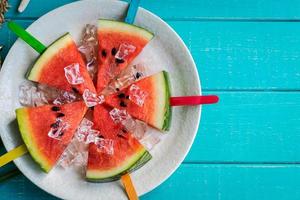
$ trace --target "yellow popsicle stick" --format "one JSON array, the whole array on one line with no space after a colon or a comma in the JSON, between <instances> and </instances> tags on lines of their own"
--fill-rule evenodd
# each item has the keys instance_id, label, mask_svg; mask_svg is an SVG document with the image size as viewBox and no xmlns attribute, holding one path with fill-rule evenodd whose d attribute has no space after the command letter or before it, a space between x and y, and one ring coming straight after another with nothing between
<instances>
[{"instance_id":1,"label":"yellow popsicle stick","mask_svg":"<svg viewBox=\"0 0 300 200\"><path fill-rule=\"evenodd\" d=\"M12 161L17 158L22 156L23 155L28 152L27 148L26 148L25 144L23 144L10 151L0 157L0 167L1 167Z\"/></svg>"},{"instance_id":2,"label":"yellow popsicle stick","mask_svg":"<svg viewBox=\"0 0 300 200\"><path fill-rule=\"evenodd\" d=\"M135 190L134 186L132 182L129 174L126 174L121 177L121 180L125 188L125 190L129 199L130 200L137 200L139 199Z\"/></svg>"}]
</instances>

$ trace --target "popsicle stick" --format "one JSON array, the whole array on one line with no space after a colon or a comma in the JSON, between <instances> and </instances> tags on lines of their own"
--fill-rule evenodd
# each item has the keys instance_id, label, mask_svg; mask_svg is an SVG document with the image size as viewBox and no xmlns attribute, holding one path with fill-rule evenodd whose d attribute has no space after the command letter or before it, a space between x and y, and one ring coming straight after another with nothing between
<instances>
[{"instance_id":1,"label":"popsicle stick","mask_svg":"<svg viewBox=\"0 0 300 200\"><path fill-rule=\"evenodd\" d=\"M127 195L129 199L130 200L137 200L139 199L135 190L134 186L132 182L129 174L126 174L122 176L121 179L122 182L126 191Z\"/></svg>"},{"instance_id":2,"label":"popsicle stick","mask_svg":"<svg viewBox=\"0 0 300 200\"><path fill-rule=\"evenodd\" d=\"M28 32L21 27L21 26L16 23L12 21L8 22L8 28L23 40L40 54L44 52L45 51L47 47L44 45L38 40L34 37Z\"/></svg>"},{"instance_id":3,"label":"popsicle stick","mask_svg":"<svg viewBox=\"0 0 300 200\"><path fill-rule=\"evenodd\" d=\"M131 0L130 4L129 5L129 6L125 20L126 23L133 24L135 19L136 15L139 5L140 0Z\"/></svg>"},{"instance_id":4,"label":"popsicle stick","mask_svg":"<svg viewBox=\"0 0 300 200\"><path fill-rule=\"evenodd\" d=\"M26 148L25 144L23 144L10 151L0 157L0 167L1 167L12 161L17 158L23 155L28 152L27 148Z\"/></svg>"},{"instance_id":5,"label":"popsicle stick","mask_svg":"<svg viewBox=\"0 0 300 200\"><path fill-rule=\"evenodd\" d=\"M204 104L213 104L218 102L219 100L218 96L214 95L209 95L207 96L188 96L174 97L170 97L170 105L173 106L192 106Z\"/></svg>"}]
</instances>

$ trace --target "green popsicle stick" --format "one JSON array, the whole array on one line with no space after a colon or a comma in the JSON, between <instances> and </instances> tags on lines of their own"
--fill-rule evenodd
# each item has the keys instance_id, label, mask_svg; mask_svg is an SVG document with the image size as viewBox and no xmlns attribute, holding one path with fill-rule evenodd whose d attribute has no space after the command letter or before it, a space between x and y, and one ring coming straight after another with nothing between
<instances>
[{"instance_id":1,"label":"green popsicle stick","mask_svg":"<svg viewBox=\"0 0 300 200\"><path fill-rule=\"evenodd\" d=\"M45 51L47 47L44 45L30 34L30 33L25 30L19 25L16 23L12 21L8 22L8 28L23 40L34 49L39 53L41 54Z\"/></svg>"}]
</instances>

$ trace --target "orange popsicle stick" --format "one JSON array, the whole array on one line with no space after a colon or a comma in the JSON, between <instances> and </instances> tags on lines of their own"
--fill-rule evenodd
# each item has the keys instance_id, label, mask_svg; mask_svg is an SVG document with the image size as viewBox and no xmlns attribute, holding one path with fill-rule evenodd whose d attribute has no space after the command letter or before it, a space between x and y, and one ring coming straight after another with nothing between
<instances>
[{"instance_id":1,"label":"orange popsicle stick","mask_svg":"<svg viewBox=\"0 0 300 200\"><path fill-rule=\"evenodd\" d=\"M125 188L127 195L129 199L130 200L137 200L139 199L135 190L134 186L132 182L129 174L126 174L121 177L121 180Z\"/></svg>"}]
</instances>

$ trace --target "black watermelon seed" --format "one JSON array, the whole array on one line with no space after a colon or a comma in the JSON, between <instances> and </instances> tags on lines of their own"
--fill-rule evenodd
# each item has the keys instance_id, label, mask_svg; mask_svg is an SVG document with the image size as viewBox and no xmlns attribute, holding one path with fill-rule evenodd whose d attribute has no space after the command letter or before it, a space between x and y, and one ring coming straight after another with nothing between
<instances>
[{"instance_id":1,"label":"black watermelon seed","mask_svg":"<svg viewBox=\"0 0 300 200\"><path fill-rule=\"evenodd\" d=\"M96 137L104 139L104 136L100 135L99 135Z\"/></svg>"},{"instance_id":2,"label":"black watermelon seed","mask_svg":"<svg viewBox=\"0 0 300 200\"><path fill-rule=\"evenodd\" d=\"M66 115L63 113L58 113L57 116L58 118L63 117Z\"/></svg>"},{"instance_id":3,"label":"black watermelon seed","mask_svg":"<svg viewBox=\"0 0 300 200\"><path fill-rule=\"evenodd\" d=\"M116 48L112 48L111 53L114 57L115 54L116 56L117 50Z\"/></svg>"},{"instance_id":4,"label":"black watermelon seed","mask_svg":"<svg viewBox=\"0 0 300 200\"><path fill-rule=\"evenodd\" d=\"M72 91L75 93L79 93L78 89L77 89L73 87L72 86Z\"/></svg>"},{"instance_id":5,"label":"black watermelon seed","mask_svg":"<svg viewBox=\"0 0 300 200\"><path fill-rule=\"evenodd\" d=\"M92 110L94 110L94 106L89 108Z\"/></svg>"},{"instance_id":6,"label":"black watermelon seed","mask_svg":"<svg viewBox=\"0 0 300 200\"><path fill-rule=\"evenodd\" d=\"M128 132L124 129L122 129L123 134L124 133L126 133Z\"/></svg>"},{"instance_id":7,"label":"black watermelon seed","mask_svg":"<svg viewBox=\"0 0 300 200\"><path fill-rule=\"evenodd\" d=\"M126 62L122 59L116 58L115 61L116 63L120 64Z\"/></svg>"},{"instance_id":8,"label":"black watermelon seed","mask_svg":"<svg viewBox=\"0 0 300 200\"><path fill-rule=\"evenodd\" d=\"M123 93L121 93L117 96L120 98L125 98L125 94Z\"/></svg>"},{"instance_id":9,"label":"black watermelon seed","mask_svg":"<svg viewBox=\"0 0 300 200\"><path fill-rule=\"evenodd\" d=\"M107 55L107 53L105 49L104 49L101 51L102 57L106 57Z\"/></svg>"},{"instance_id":10,"label":"black watermelon seed","mask_svg":"<svg viewBox=\"0 0 300 200\"><path fill-rule=\"evenodd\" d=\"M120 89L118 88L116 88L116 91L120 91Z\"/></svg>"},{"instance_id":11,"label":"black watermelon seed","mask_svg":"<svg viewBox=\"0 0 300 200\"><path fill-rule=\"evenodd\" d=\"M58 128L59 127L59 123L57 122L54 123L49 126L52 128Z\"/></svg>"},{"instance_id":12,"label":"black watermelon seed","mask_svg":"<svg viewBox=\"0 0 300 200\"><path fill-rule=\"evenodd\" d=\"M64 134L64 132L62 132L58 134L60 135L58 136L63 136Z\"/></svg>"},{"instance_id":13,"label":"black watermelon seed","mask_svg":"<svg viewBox=\"0 0 300 200\"><path fill-rule=\"evenodd\" d=\"M117 134L117 138L118 137L125 139L126 139L126 137L120 134Z\"/></svg>"},{"instance_id":14,"label":"black watermelon seed","mask_svg":"<svg viewBox=\"0 0 300 200\"><path fill-rule=\"evenodd\" d=\"M120 104L121 107L126 107L127 106L124 101L121 101Z\"/></svg>"},{"instance_id":15,"label":"black watermelon seed","mask_svg":"<svg viewBox=\"0 0 300 200\"><path fill-rule=\"evenodd\" d=\"M138 79L143 75L139 72L137 72L135 77L137 78L135 79Z\"/></svg>"},{"instance_id":16,"label":"black watermelon seed","mask_svg":"<svg viewBox=\"0 0 300 200\"><path fill-rule=\"evenodd\" d=\"M61 110L60 109L58 106L53 106L51 109L51 110L56 112Z\"/></svg>"},{"instance_id":17,"label":"black watermelon seed","mask_svg":"<svg viewBox=\"0 0 300 200\"><path fill-rule=\"evenodd\" d=\"M128 96L127 94L126 99L129 99L129 95Z\"/></svg>"}]
</instances>

